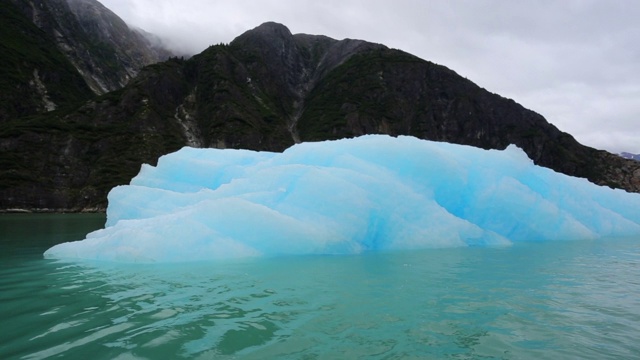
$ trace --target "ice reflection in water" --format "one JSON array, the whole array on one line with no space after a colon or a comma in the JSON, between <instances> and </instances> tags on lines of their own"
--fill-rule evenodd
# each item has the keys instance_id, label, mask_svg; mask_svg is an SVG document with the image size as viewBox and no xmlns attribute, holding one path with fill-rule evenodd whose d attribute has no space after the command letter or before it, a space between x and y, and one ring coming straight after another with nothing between
<instances>
[{"instance_id":1,"label":"ice reflection in water","mask_svg":"<svg viewBox=\"0 0 640 360\"><path fill-rule=\"evenodd\" d=\"M0 299L3 328L13 329L2 334L0 358L43 359L49 357L124 359L187 358L232 358L253 359L276 358L443 358L448 357L483 358L631 358L640 351L635 338L640 331L640 247L635 240L626 241L525 244L503 249L469 248L341 256L309 256L181 265L132 265L97 263L68 263L39 260L3 268L0 278Z\"/></svg>"}]
</instances>

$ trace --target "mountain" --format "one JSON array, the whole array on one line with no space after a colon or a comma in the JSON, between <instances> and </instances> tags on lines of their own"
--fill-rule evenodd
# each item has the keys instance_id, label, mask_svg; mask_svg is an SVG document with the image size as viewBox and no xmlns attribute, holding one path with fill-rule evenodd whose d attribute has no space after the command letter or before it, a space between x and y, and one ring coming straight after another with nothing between
<instances>
[{"instance_id":1,"label":"mountain","mask_svg":"<svg viewBox=\"0 0 640 360\"><path fill-rule=\"evenodd\" d=\"M626 152L623 152L619 155L622 157L626 159L631 159L633 160L640 161L640 154L634 154Z\"/></svg>"},{"instance_id":2,"label":"mountain","mask_svg":"<svg viewBox=\"0 0 640 360\"><path fill-rule=\"evenodd\" d=\"M141 30L131 28L120 18L96 0L11 0L37 26L54 39L57 46L74 65L94 92L100 94L119 89L138 73L143 66L165 60L173 54L159 46L159 40Z\"/></svg>"},{"instance_id":3,"label":"mountain","mask_svg":"<svg viewBox=\"0 0 640 360\"><path fill-rule=\"evenodd\" d=\"M29 19L9 0L0 0L0 63L0 94L0 123L8 119L50 111L82 102L91 98L92 94L88 86L69 59L60 51L52 39Z\"/></svg>"},{"instance_id":4,"label":"mountain","mask_svg":"<svg viewBox=\"0 0 640 360\"><path fill-rule=\"evenodd\" d=\"M510 100L489 92L447 68L385 46L358 40L336 40L323 36L292 34L284 25L265 23L241 35L230 43L213 46L187 60L174 58L145 68L122 89L91 99L73 111L59 111L8 122L0 131L0 162L5 170L0 185L0 208L41 208L75 210L105 208L107 193L113 186L126 183L138 172L141 162L155 164L159 156L188 145L199 147L240 148L256 150L282 151L297 142L335 139L374 133L415 136L419 138L471 145L486 149L503 149L511 143L521 147L535 163L572 176L584 177L595 183L640 192L640 164L606 152L581 145L570 135L560 131L541 116Z\"/></svg>"},{"instance_id":5,"label":"mountain","mask_svg":"<svg viewBox=\"0 0 640 360\"><path fill-rule=\"evenodd\" d=\"M53 43L73 66L94 93L101 94L121 88L140 71L143 66L165 60L173 54L158 45L159 41L140 30L132 29L120 18L96 0L1 0L0 5L4 11L10 11L16 19L16 10L24 16L19 22L24 22L24 18L30 20L41 32L38 37L48 37L49 45ZM11 31L19 31L20 27L12 26ZM18 44L25 44L21 40Z\"/></svg>"}]
</instances>

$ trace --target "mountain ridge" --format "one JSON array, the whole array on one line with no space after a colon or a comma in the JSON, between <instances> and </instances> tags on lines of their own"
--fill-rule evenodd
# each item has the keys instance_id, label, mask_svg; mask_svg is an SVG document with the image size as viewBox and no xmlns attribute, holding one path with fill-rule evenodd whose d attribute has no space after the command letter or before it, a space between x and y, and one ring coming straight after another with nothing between
<instances>
[{"instance_id":1,"label":"mountain ridge","mask_svg":"<svg viewBox=\"0 0 640 360\"><path fill-rule=\"evenodd\" d=\"M55 109L68 107L91 98L91 91L73 65L59 49L49 36L24 16L17 6L10 0L0 0L0 19L2 23L0 30L0 60L4 64L0 69L0 123L13 118L51 111Z\"/></svg>"},{"instance_id":2,"label":"mountain ridge","mask_svg":"<svg viewBox=\"0 0 640 360\"><path fill-rule=\"evenodd\" d=\"M110 10L95 0L9 0L28 18L32 19L33 23L55 40L57 46L78 70L94 93L101 94L121 88L144 66L164 60L173 55L169 51L154 45L151 40L140 31L131 29L126 23Z\"/></svg>"},{"instance_id":3,"label":"mountain ridge","mask_svg":"<svg viewBox=\"0 0 640 360\"><path fill-rule=\"evenodd\" d=\"M0 133L0 149L10 150L0 155L0 162L8 164L10 178L0 185L0 208L44 208L77 211L84 209L105 209L107 192L114 186L127 183L137 172L141 163L155 164L158 157L187 145L199 147L240 148L255 150L281 151L298 142L328 140L370 134L409 135L424 139L470 145L486 149L505 149L510 143L521 147L535 163L572 176L584 177L595 183L640 192L640 164L611 154L581 145L570 135L560 131L541 116L511 100L489 92L451 70L402 51L360 40L335 40L322 35L292 34L284 25L268 22L244 33L227 45L215 45L187 60L175 58L143 68L124 88L90 100L75 110L11 122ZM50 155L45 162L34 154L33 147Z\"/></svg>"}]
</instances>

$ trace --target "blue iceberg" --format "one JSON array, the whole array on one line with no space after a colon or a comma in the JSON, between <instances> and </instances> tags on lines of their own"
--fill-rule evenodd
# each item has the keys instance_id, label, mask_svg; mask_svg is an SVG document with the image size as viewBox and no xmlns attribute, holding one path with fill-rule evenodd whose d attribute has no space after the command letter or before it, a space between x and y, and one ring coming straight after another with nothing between
<instances>
[{"instance_id":1,"label":"blue iceberg","mask_svg":"<svg viewBox=\"0 0 640 360\"><path fill-rule=\"evenodd\" d=\"M372 135L352 139L298 144L281 153L257 152L245 150L185 148L160 158L156 167L145 165L129 185L116 187L109 193L106 228L88 234L85 240L56 245L45 252L45 258L72 258L132 262L175 262L295 254L355 254L368 251L470 246L500 246L522 241L569 240L635 236L640 234L640 195L597 186L584 179L569 177L536 165L515 145L501 151L402 137Z\"/></svg>"}]
</instances>

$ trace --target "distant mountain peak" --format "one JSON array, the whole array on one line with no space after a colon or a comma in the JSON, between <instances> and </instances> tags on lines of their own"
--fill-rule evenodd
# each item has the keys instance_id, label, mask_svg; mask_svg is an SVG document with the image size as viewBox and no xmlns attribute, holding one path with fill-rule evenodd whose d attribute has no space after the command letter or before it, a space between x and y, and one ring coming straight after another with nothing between
<instances>
[{"instance_id":1,"label":"distant mountain peak","mask_svg":"<svg viewBox=\"0 0 640 360\"><path fill-rule=\"evenodd\" d=\"M624 152L620 153L620 156L627 159L631 159L633 160L640 161L640 154L635 154L627 152Z\"/></svg>"},{"instance_id":2,"label":"distant mountain peak","mask_svg":"<svg viewBox=\"0 0 640 360\"><path fill-rule=\"evenodd\" d=\"M261 24L248 32L252 32L259 33L269 35L273 35L289 37L293 35L288 28L284 25L273 21L269 21Z\"/></svg>"}]
</instances>

